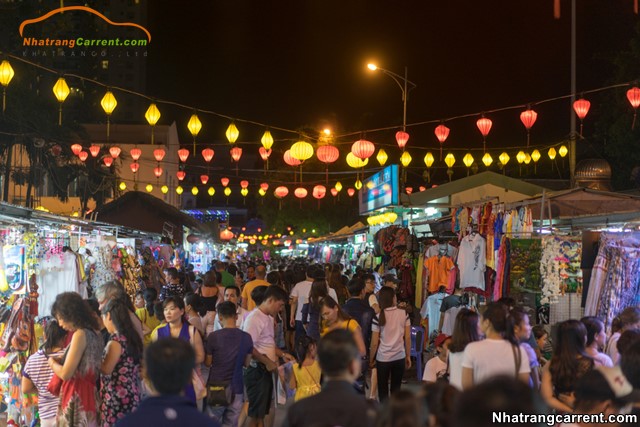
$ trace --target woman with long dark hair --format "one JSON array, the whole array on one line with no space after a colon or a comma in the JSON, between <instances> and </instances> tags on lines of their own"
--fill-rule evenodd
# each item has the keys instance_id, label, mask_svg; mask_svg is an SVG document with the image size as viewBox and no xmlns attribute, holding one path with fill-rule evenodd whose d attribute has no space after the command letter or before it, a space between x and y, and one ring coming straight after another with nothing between
<instances>
[{"instance_id":1,"label":"woman with long dark hair","mask_svg":"<svg viewBox=\"0 0 640 427\"><path fill-rule=\"evenodd\" d=\"M603 349L606 343L606 336L605 327L603 321L597 317L591 316L584 317L580 320L586 328L587 332L587 337L585 349L586 354L594 360L596 368L598 366L613 367L614 365L610 357L599 350Z\"/></svg>"},{"instance_id":2,"label":"woman with long dark hair","mask_svg":"<svg viewBox=\"0 0 640 427\"><path fill-rule=\"evenodd\" d=\"M488 303L480 324L486 339L468 344L464 351L462 365L462 383L463 389L467 389L497 375L504 375L518 378L527 384L529 383L530 371L528 356L519 346L514 334L514 320L510 315L508 309L503 303Z\"/></svg>"},{"instance_id":3,"label":"woman with long dark hair","mask_svg":"<svg viewBox=\"0 0 640 427\"><path fill-rule=\"evenodd\" d=\"M354 339L362 357L366 356L366 348L360 327L357 321L349 316L338 304L332 297L328 296L322 299L321 308L321 337L333 330L340 329L350 330L353 335Z\"/></svg>"},{"instance_id":4,"label":"woman with long dark hair","mask_svg":"<svg viewBox=\"0 0 640 427\"><path fill-rule=\"evenodd\" d=\"M585 347L587 339L587 329L580 321L571 319L560 323L557 333L553 355L550 361L545 366L542 373L541 394L549 406L557 410L565 412L573 412L575 383L594 367L594 360L587 355Z\"/></svg>"},{"instance_id":5,"label":"woman with long dark hair","mask_svg":"<svg viewBox=\"0 0 640 427\"><path fill-rule=\"evenodd\" d=\"M409 369L411 365L410 351L411 347L411 336L409 316L406 311L397 307L397 299L394 289L384 286L379 293L379 299L380 313L374 317L372 324L372 334L370 352L370 368L377 367L378 392L379 401L384 402L389 395L400 389L405 369Z\"/></svg>"},{"instance_id":6,"label":"woman with long dark hair","mask_svg":"<svg viewBox=\"0 0 640 427\"><path fill-rule=\"evenodd\" d=\"M96 397L96 390L98 370L100 366L104 345L101 337L96 331L99 327L96 318L87 303L78 293L67 292L58 295L52 306L52 313L62 328L73 335L63 360L52 357L49 358L49 366L62 382L59 392L60 398L60 404L57 415L57 426L62 427L92 427L98 425Z\"/></svg>"},{"instance_id":7,"label":"woman with long dark hair","mask_svg":"<svg viewBox=\"0 0 640 427\"><path fill-rule=\"evenodd\" d=\"M338 300L339 304L344 304L349 297L349 294L346 286L343 280L343 277L340 268L339 264L333 264L332 268L329 275L329 282L328 280L329 287L335 290Z\"/></svg>"},{"instance_id":8,"label":"woman with long dark hair","mask_svg":"<svg viewBox=\"0 0 640 427\"><path fill-rule=\"evenodd\" d=\"M451 341L448 350L448 361L449 383L459 390L462 390L462 362L464 351L467 345L473 342L480 341L481 335L478 313L466 308L462 308L458 313L456 317Z\"/></svg>"},{"instance_id":9,"label":"woman with long dark hair","mask_svg":"<svg viewBox=\"0 0 640 427\"><path fill-rule=\"evenodd\" d=\"M204 360L204 348L201 336L197 331L195 327L191 326L184 318L185 312L185 307L183 299L179 297L168 297L163 302L163 308L166 325L158 328L154 332L153 341L169 337L183 340L188 342L193 346L196 356L196 366L199 366ZM193 385L189 384L185 389L185 394L187 398L196 401L195 391Z\"/></svg>"},{"instance_id":10,"label":"woman with long dark hair","mask_svg":"<svg viewBox=\"0 0 640 427\"><path fill-rule=\"evenodd\" d=\"M102 310L102 316L105 326L111 335L105 350L101 368L101 387L100 391L101 401L101 424L105 427L113 426L117 421L135 410L140 402L139 375L143 349L143 342L133 328L125 302L119 299L108 301Z\"/></svg>"},{"instance_id":11,"label":"woman with long dark hair","mask_svg":"<svg viewBox=\"0 0 640 427\"><path fill-rule=\"evenodd\" d=\"M321 307L323 300L328 297L328 291L324 277L313 281L309 295L308 303L304 304L302 310L302 320L306 330L306 334L316 341L320 340L320 335Z\"/></svg>"}]
</instances>

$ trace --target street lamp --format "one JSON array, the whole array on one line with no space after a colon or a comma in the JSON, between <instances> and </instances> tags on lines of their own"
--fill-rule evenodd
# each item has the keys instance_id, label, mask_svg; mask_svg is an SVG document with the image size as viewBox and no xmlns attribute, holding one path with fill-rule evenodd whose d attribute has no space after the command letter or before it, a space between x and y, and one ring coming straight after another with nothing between
<instances>
[{"instance_id":1,"label":"street lamp","mask_svg":"<svg viewBox=\"0 0 640 427\"><path fill-rule=\"evenodd\" d=\"M407 75L408 71L406 65L404 76L398 74L383 68L379 67L372 63L367 64L367 68L372 71L380 71L393 79L397 83L400 88L402 92L403 110L403 126L402 130L406 132L406 115L407 103L408 91L417 87L416 84L408 80Z\"/></svg>"}]
</instances>

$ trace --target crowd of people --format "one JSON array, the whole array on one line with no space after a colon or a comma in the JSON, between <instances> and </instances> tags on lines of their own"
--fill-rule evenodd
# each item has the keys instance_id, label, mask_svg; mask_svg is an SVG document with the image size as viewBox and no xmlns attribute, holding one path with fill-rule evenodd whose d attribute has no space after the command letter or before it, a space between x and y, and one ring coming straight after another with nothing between
<instances>
[{"instance_id":1,"label":"crowd of people","mask_svg":"<svg viewBox=\"0 0 640 427\"><path fill-rule=\"evenodd\" d=\"M509 298L470 309L461 301L448 328L441 323L431 344L436 353L425 364L420 380L403 386L413 365L411 325L419 323L418 310L406 301L398 301L398 279L391 273L382 276L366 270L345 271L344 266L293 261L271 265L213 263L211 270L199 277L191 271L166 270L166 284L159 291L148 287L129 299L120 283L112 282L96 290L93 299L85 300L73 292L58 295L52 307L53 318L46 323L44 347L27 360L22 383L23 392L37 392L41 426L96 426L171 425L274 426L275 402L289 397L284 425L290 427L355 426L452 427L494 425L497 416L536 415L533 425L591 426L600 424L567 418L548 418L576 414L640 414L640 307L628 307L616 317L609 337L601 319L590 317L565 321L548 329L541 325L533 327L526 311ZM619 421L618 425L638 425L636 421Z\"/></svg>"}]
</instances>

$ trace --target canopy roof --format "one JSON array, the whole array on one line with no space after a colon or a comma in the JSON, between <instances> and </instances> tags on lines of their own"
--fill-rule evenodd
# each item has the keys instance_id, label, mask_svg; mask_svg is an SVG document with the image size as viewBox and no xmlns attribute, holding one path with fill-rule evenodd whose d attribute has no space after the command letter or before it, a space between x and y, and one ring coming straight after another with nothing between
<instances>
[{"instance_id":1,"label":"canopy roof","mask_svg":"<svg viewBox=\"0 0 640 427\"><path fill-rule=\"evenodd\" d=\"M314 239L308 239L309 243L317 243L327 241L342 240L352 236L359 231L363 231L368 228L368 227L361 222L358 222L350 227L346 226L343 227L337 231L326 236L322 236Z\"/></svg>"},{"instance_id":2,"label":"canopy roof","mask_svg":"<svg viewBox=\"0 0 640 427\"><path fill-rule=\"evenodd\" d=\"M490 171L486 171L473 175L452 181L424 191L410 194L401 194L401 204L411 206L425 206L436 200L451 196L450 205L458 205L481 201L487 199L494 199L498 202L512 202L522 200L542 193L545 188Z\"/></svg>"}]
</instances>

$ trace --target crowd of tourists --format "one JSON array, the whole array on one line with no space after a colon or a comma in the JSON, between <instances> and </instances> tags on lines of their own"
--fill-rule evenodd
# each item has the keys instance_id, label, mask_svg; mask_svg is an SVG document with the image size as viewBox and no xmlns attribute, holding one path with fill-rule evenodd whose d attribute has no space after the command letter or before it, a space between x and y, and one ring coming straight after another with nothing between
<instances>
[{"instance_id":1,"label":"crowd of tourists","mask_svg":"<svg viewBox=\"0 0 640 427\"><path fill-rule=\"evenodd\" d=\"M640 307L628 307L615 318L609 336L601 319L591 317L567 320L549 329L532 325L527 312L509 297L477 308L458 308L448 335L439 331L429 343L435 352L416 381L405 382L413 365L411 326L420 322L418 308L398 299L398 280L393 273L382 275L360 269L351 271L338 264L312 264L292 260L271 265L215 262L207 273L199 277L191 271L166 270L166 283L158 292L150 287L130 298L119 283L111 282L96 290L94 297L85 301L75 292L58 295L51 309L53 318L46 323L44 348L30 357L24 369L22 391L37 392L41 426L128 426L147 425L274 426L275 403L286 403L285 427L361 426L454 427L518 423L511 416L538 416L524 421L534 425L593 426L598 422L568 417L573 414L638 415L640 406ZM616 418L617 425L638 425L638 420Z\"/></svg>"}]
</instances>

